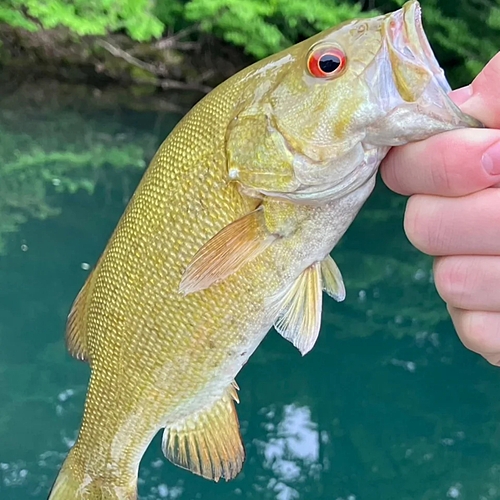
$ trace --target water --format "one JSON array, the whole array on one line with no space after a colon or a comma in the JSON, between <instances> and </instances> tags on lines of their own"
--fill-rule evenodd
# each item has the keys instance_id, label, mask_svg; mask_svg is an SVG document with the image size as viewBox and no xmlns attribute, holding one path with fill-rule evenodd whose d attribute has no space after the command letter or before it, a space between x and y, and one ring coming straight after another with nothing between
<instances>
[{"instance_id":1,"label":"water","mask_svg":"<svg viewBox=\"0 0 500 500\"><path fill-rule=\"evenodd\" d=\"M158 436L142 459L139 490L141 499L219 500L256 499L398 500L459 498L480 500L500 498L500 397L500 371L461 346L432 283L431 261L409 246L402 229L403 200L380 185L333 255L345 277L348 297L341 305L326 297L323 326L316 348L304 358L275 332L271 332L239 376L241 405L237 406L248 456L242 473L231 483L212 484L172 465L162 458ZM0 181L7 186L0 204L0 238L4 249L0 263L0 500L44 500L79 426L88 374L88 367L65 354L62 334L69 306L103 248L141 174L140 168L180 116L146 111L128 111L115 104L93 109L95 98L82 96L79 105L53 95L50 106L40 107L41 100L25 94L17 100L10 98L1 102L0 166L18 165ZM49 187L20 172L20 158L31 157L30 172L45 171ZM57 192L72 183L89 187L98 182L92 195L81 189L74 194Z\"/></svg>"}]
</instances>

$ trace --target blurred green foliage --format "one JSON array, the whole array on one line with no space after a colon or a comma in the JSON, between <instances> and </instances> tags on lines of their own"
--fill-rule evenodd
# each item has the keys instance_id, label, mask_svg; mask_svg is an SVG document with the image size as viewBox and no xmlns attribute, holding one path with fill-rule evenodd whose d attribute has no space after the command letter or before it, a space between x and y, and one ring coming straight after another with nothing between
<instances>
[{"instance_id":1,"label":"blurred green foliage","mask_svg":"<svg viewBox=\"0 0 500 500\"><path fill-rule=\"evenodd\" d=\"M153 12L154 3L148 0L9 0L3 0L0 5L0 22L5 22L11 25L34 31L40 28L49 29L64 25L77 35L103 35L110 31L125 29L131 37L137 40L144 40L160 36L163 30L163 25Z\"/></svg>"},{"instance_id":2,"label":"blurred green foliage","mask_svg":"<svg viewBox=\"0 0 500 500\"><path fill-rule=\"evenodd\" d=\"M181 29L196 22L200 28L244 49L247 53L257 58L265 57L321 30L351 18L396 10L404 0L211 0L6 0L0 4L0 21L31 30L64 26L77 35L99 35L124 30L135 40L146 41L160 37L164 32ZM498 49L500 37L500 0L421 0L426 30L442 64L451 71L453 83L458 85L469 81Z\"/></svg>"},{"instance_id":3,"label":"blurred green foliage","mask_svg":"<svg viewBox=\"0 0 500 500\"><path fill-rule=\"evenodd\" d=\"M333 0L312 0L305 2L301 0L276 0L272 1L254 0L192 0L185 4L184 15L187 20L200 23L202 29L213 33L229 42L242 47L250 54L256 57L261 58L285 48L303 38L311 36L317 32L361 15L371 15L367 13L361 13L361 5Z\"/></svg>"},{"instance_id":4,"label":"blurred green foliage","mask_svg":"<svg viewBox=\"0 0 500 500\"><path fill-rule=\"evenodd\" d=\"M200 23L201 28L235 45L243 47L246 52L257 58L261 58L284 48L321 30L352 18L390 12L400 7L405 0L375 0L369 1L341 0L178 0L171 1L157 0L159 18L164 24L180 27L190 23ZM441 63L447 71L454 86L467 84L500 48L500 0L421 0L425 29ZM163 18L161 12L169 13Z\"/></svg>"}]
</instances>

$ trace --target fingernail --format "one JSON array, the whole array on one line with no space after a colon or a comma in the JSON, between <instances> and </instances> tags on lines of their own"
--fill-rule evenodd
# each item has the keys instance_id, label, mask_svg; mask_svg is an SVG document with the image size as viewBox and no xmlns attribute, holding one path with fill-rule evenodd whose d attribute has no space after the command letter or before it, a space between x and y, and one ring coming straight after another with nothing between
<instances>
[{"instance_id":1,"label":"fingernail","mask_svg":"<svg viewBox=\"0 0 500 500\"><path fill-rule=\"evenodd\" d=\"M454 90L449 94L454 103L460 106L461 105L465 103L471 97L473 93L473 90L471 85L467 85L467 86Z\"/></svg>"},{"instance_id":2,"label":"fingernail","mask_svg":"<svg viewBox=\"0 0 500 500\"><path fill-rule=\"evenodd\" d=\"M484 152L482 156L482 165L486 172L490 175L500 175L500 141L497 141Z\"/></svg>"}]
</instances>

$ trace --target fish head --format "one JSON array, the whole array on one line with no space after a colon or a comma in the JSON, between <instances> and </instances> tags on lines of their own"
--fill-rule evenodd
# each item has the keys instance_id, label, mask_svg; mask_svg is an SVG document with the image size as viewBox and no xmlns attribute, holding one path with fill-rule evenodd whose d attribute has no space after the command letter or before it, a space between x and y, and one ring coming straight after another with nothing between
<instances>
[{"instance_id":1,"label":"fish head","mask_svg":"<svg viewBox=\"0 0 500 500\"><path fill-rule=\"evenodd\" d=\"M448 95L451 89L433 53L422 26L420 4L416 1L409 1L400 9L390 14L350 21L321 33L296 45L266 65L276 67L276 82L266 97L274 129L280 134L293 159L293 182L273 186L269 175L267 190L261 186L259 191L305 202L327 199L337 193L342 195L349 186L357 185L364 179L371 177L390 147L424 139L438 133L464 127L479 127L482 123L460 111Z\"/></svg>"}]
</instances>

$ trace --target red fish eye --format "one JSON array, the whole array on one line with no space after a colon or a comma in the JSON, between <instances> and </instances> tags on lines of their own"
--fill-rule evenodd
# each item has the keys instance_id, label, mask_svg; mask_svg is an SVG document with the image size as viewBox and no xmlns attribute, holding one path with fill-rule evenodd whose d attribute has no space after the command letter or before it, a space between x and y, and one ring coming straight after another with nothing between
<instances>
[{"instance_id":1,"label":"red fish eye","mask_svg":"<svg viewBox=\"0 0 500 500\"><path fill-rule=\"evenodd\" d=\"M317 78L327 78L339 75L346 65L346 56L339 48L327 48L323 47L319 48L313 49L310 54L307 61L308 69L311 75Z\"/></svg>"}]
</instances>

